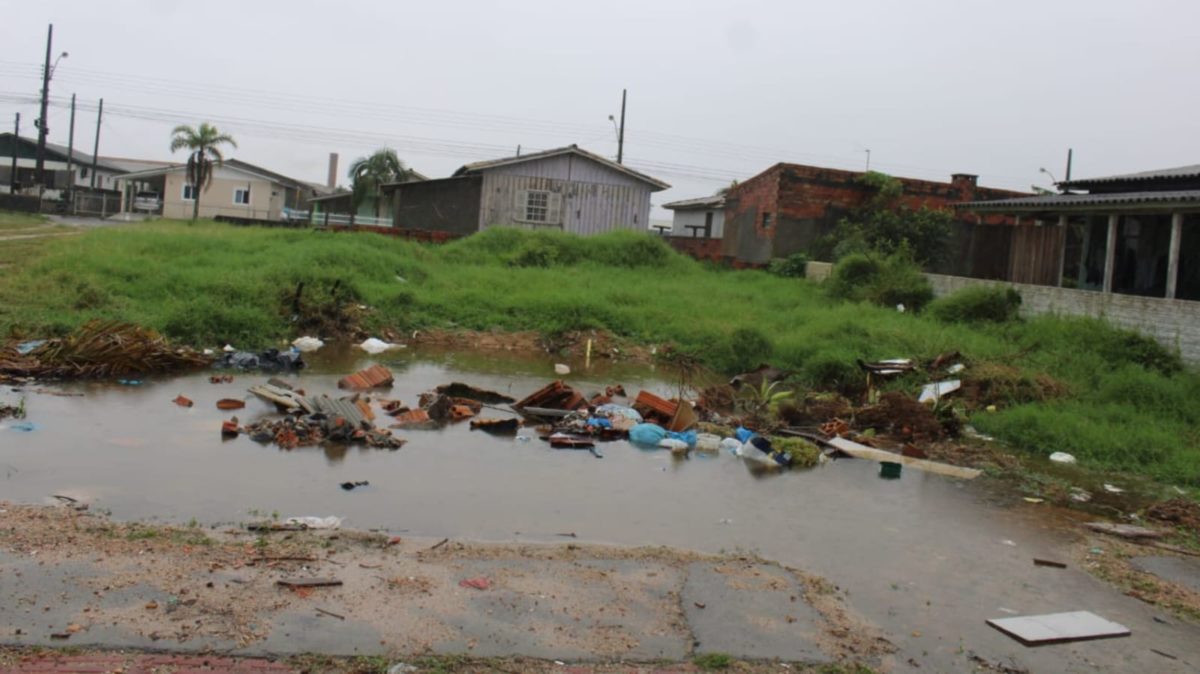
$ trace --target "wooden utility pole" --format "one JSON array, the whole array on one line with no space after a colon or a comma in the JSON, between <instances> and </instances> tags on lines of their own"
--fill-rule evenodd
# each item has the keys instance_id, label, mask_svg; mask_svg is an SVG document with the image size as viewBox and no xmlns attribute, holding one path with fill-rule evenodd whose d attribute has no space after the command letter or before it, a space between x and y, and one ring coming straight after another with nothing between
<instances>
[{"instance_id":1,"label":"wooden utility pole","mask_svg":"<svg viewBox=\"0 0 1200 674\"><path fill-rule=\"evenodd\" d=\"M36 158L36 179L39 186L45 186L44 166L45 160L45 148L48 129L47 121L48 111L48 91L51 72L51 56L53 27L51 23L48 30L43 76L43 84L40 103L40 116L36 125L39 131Z\"/></svg>"},{"instance_id":2,"label":"wooden utility pole","mask_svg":"<svg viewBox=\"0 0 1200 674\"><path fill-rule=\"evenodd\" d=\"M623 151L625 127L626 115L626 100L627 90L623 88L619 130L618 133L618 148L617 163L623 163Z\"/></svg>"},{"instance_id":3,"label":"wooden utility pole","mask_svg":"<svg viewBox=\"0 0 1200 674\"><path fill-rule=\"evenodd\" d=\"M103 99L99 99L99 105L96 125L94 149L92 161L92 167L90 179L90 187L95 190L96 184L96 175L97 161L100 139L100 135L103 107Z\"/></svg>"},{"instance_id":4,"label":"wooden utility pole","mask_svg":"<svg viewBox=\"0 0 1200 674\"><path fill-rule=\"evenodd\" d=\"M15 118L14 136L11 147L12 157L10 175L10 194L16 194L17 176L17 164L18 146L20 142L19 132L20 130L20 113L17 112Z\"/></svg>"},{"instance_id":5,"label":"wooden utility pole","mask_svg":"<svg viewBox=\"0 0 1200 674\"><path fill-rule=\"evenodd\" d=\"M75 181L73 161L74 133L75 129L76 95L72 93L71 105L67 163L68 167L68 178L67 189L71 190L74 186Z\"/></svg>"}]
</instances>

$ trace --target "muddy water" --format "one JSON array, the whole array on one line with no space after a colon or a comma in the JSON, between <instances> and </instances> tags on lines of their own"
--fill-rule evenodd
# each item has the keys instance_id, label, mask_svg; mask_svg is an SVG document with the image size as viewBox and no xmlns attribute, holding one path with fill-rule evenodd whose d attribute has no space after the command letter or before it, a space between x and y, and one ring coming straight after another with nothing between
<instances>
[{"instance_id":1,"label":"muddy water","mask_svg":"<svg viewBox=\"0 0 1200 674\"><path fill-rule=\"evenodd\" d=\"M1116 612L1115 618L1138 622L1136 603L1099 586L1085 574L1032 572L1031 556L1062 556L1072 536L1033 507L995 508L988 487L905 469L901 480L882 480L874 463L846 459L811 471L762 475L729 454L676 459L667 451L644 451L623 442L601 444L602 460L585 451L555 450L535 438L527 442L472 432L465 423L436 431L398 431L409 442L398 451L349 448L302 448L286 451L242 438L222 441L218 426L230 415L214 409L219 397L247 397L242 421L276 414L272 407L244 393L248 386L267 380L266 375L238 375L233 384L211 385L206 374L130 386L80 385L65 387L83 397L28 394L29 420L40 427L31 433L0 429L0 498L37 503L56 493L82 498L120 518L215 523L247 521L254 514L344 516L348 527L385 529L405 535L507 541L562 541L556 534L574 532L580 540L627 545L668 545L705 551L751 550L823 575L835 584L852 589L851 604L890 633L905 652L953 670L964 664L963 641L992 658L1033 657L984 626L983 619L1012 612L1048 612L1078 608L1081 593L1089 595L1087 607ZM418 394L444 382L461 381L522 397L554 377L552 361L473 355L403 352L377 359L393 369L397 385L386 395L414 404ZM619 381L632 393L641 388L668 394L671 374L603 364L567 379L588 391ZM372 361L332 353L292 380L310 392L335 391L337 377ZM369 480L370 486L346 493L339 482ZM189 410L170 402L181 393L197 403Z\"/></svg>"}]
</instances>

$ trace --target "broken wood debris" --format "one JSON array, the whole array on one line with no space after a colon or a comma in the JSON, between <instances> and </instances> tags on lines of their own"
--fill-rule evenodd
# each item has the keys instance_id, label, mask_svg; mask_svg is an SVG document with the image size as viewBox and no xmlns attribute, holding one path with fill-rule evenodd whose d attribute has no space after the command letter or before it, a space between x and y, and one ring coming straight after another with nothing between
<instances>
[{"instance_id":1,"label":"broken wood debris","mask_svg":"<svg viewBox=\"0 0 1200 674\"><path fill-rule=\"evenodd\" d=\"M460 382L451 382L453 383L437 386L435 392L454 398L464 398L487 404L505 404L514 403L516 399L504 394L476 387Z\"/></svg>"},{"instance_id":2,"label":"broken wood debris","mask_svg":"<svg viewBox=\"0 0 1200 674\"><path fill-rule=\"evenodd\" d=\"M277 581L277 585L292 588L308 588L338 586L343 585L343 581L333 578L285 578Z\"/></svg>"},{"instance_id":3,"label":"broken wood debris","mask_svg":"<svg viewBox=\"0 0 1200 674\"><path fill-rule=\"evenodd\" d=\"M1128 539L1158 539L1164 536L1163 532L1139 526L1125 524L1104 522L1090 522L1083 525L1087 528L1097 532L1116 536Z\"/></svg>"},{"instance_id":4,"label":"broken wood debris","mask_svg":"<svg viewBox=\"0 0 1200 674\"><path fill-rule=\"evenodd\" d=\"M924 459L916 459L892 452L873 448L839 437L835 437L827 441L828 445L852 457L884 462L898 463L928 472L964 479L974 479L983 474L981 470L950 465Z\"/></svg>"},{"instance_id":5,"label":"broken wood debris","mask_svg":"<svg viewBox=\"0 0 1200 674\"><path fill-rule=\"evenodd\" d=\"M1055 568L1065 569L1068 565L1065 563L1047 559L1035 558L1033 560L1034 565Z\"/></svg>"}]
</instances>

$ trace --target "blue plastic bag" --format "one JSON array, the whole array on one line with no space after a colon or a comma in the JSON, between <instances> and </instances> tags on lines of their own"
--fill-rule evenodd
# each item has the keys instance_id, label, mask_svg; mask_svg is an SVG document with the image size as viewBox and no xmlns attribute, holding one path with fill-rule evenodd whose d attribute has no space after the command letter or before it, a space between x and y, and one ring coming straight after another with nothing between
<instances>
[{"instance_id":1,"label":"blue plastic bag","mask_svg":"<svg viewBox=\"0 0 1200 674\"><path fill-rule=\"evenodd\" d=\"M648 423L642 423L634 426L629 432L629 440L636 444L646 446L657 446L660 441L667 437L668 432L664 429L656 424Z\"/></svg>"},{"instance_id":2,"label":"blue plastic bag","mask_svg":"<svg viewBox=\"0 0 1200 674\"><path fill-rule=\"evenodd\" d=\"M689 448L695 447L698 437L697 432L694 430L683 432L675 432L667 431L667 437L669 438L685 442Z\"/></svg>"},{"instance_id":3,"label":"blue plastic bag","mask_svg":"<svg viewBox=\"0 0 1200 674\"><path fill-rule=\"evenodd\" d=\"M735 431L735 436L738 441L744 443L748 441L755 436L755 432L743 427L738 427Z\"/></svg>"}]
</instances>

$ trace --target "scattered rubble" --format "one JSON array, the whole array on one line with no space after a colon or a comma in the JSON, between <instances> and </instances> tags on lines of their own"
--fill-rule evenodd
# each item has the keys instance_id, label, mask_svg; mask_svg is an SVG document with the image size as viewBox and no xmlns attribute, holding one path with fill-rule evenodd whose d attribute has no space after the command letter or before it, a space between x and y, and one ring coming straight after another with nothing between
<instances>
[{"instance_id":1,"label":"scattered rubble","mask_svg":"<svg viewBox=\"0 0 1200 674\"><path fill-rule=\"evenodd\" d=\"M390 370L382 365L377 364L356 373L342 378L338 383L338 387L344 389L364 389L384 387L391 387L395 381Z\"/></svg>"}]
</instances>

